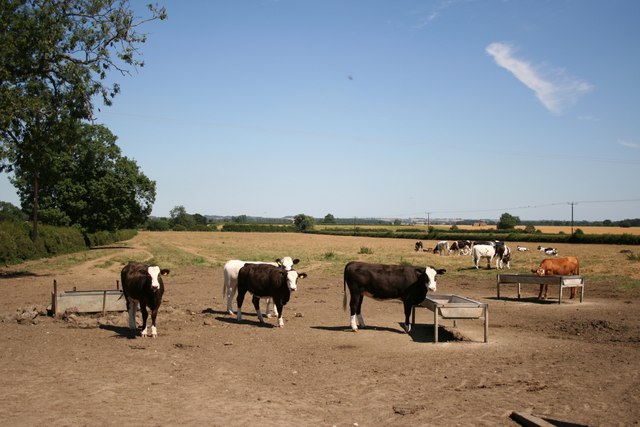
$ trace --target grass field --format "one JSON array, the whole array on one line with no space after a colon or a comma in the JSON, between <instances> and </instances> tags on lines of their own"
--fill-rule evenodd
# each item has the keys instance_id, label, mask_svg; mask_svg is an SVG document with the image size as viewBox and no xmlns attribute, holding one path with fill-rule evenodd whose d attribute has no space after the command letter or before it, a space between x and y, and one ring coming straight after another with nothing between
<instances>
[{"instance_id":1,"label":"grass field","mask_svg":"<svg viewBox=\"0 0 640 427\"><path fill-rule=\"evenodd\" d=\"M582 230L586 234L611 234L616 235L623 234L640 235L640 227L616 227L588 226L584 227L574 226L574 231L578 229ZM366 225L355 225L359 228L388 230L417 229L427 231L427 226L421 225L404 225L400 226L388 225ZM536 229L546 234L571 234L571 226L536 226ZM495 230L496 226L484 226L462 225L456 225L461 230ZM320 224L315 227L320 230L329 228L330 229L336 228L353 229L354 225L326 225ZM451 225L434 225L433 227L438 230L450 230ZM524 229L524 226L518 226L517 229Z\"/></svg>"}]
</instances>

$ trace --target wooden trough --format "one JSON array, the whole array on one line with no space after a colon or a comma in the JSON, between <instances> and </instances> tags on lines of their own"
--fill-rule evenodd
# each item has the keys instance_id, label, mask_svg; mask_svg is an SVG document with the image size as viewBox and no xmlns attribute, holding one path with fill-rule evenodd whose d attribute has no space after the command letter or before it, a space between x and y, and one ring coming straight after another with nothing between
<instances>
[{"instance_id":1,"label":"wooden trough","mask_svg":"<svg viewBox=\"0 0 640 427\"><path fill-rule=\"evenodd\" d=\"M439 316L445 319L454 319L454 327L456 327L456 320L461 319L478 319L482 318L484 321L484 342L488 343L488 305L462 296L447 294L433 294L427 296L423 302L418 305L413 307L412 316L412 325L415 324L415 312L416 307L423 307L431 310L434 314L434 342L439 343L438 334Z\"/></svg>"},{"instance_id":2,"label":"wooden trough","mask_svg":"<svg viewBox=\"0 0 640 427\"><path fill-rule=\"evenodd\" d=\"M112 311L126 311L126 303L121 289L120 291L118 281L116 281L116 289L108 290L100 290L78 291L74 289L73 291L59 291L57 281L54 279L52 297L52 309L54 317L62 314L67 310L73 308L82 313L100 313L105 314Z\"/></svg>"},{"instance_id":3,"label":"wooden trough","mask_svg":"<svg viewBox=\"0 0 640 427\"><path fill-rule=\"evenodd\" d=\"M517 298L521 299L521 284L531 284L540 285L544 284L549 285L555 285L559 286L558 304L562 303L563 290L567 288L573 288L578 287L580 291L580 301L582 304L584 297L584 277L579 275L563 276L540 276L533 274L498 274L496 279L497 285L497 298L500 299L500 288L502 284L517 284Z\"/></svg>"}]
</instances>

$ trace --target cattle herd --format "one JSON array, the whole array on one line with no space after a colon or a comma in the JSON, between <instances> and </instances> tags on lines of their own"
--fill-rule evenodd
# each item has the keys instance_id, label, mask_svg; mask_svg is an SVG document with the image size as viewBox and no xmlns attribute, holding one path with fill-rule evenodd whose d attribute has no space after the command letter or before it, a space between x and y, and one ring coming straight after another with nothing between
<instances>
[{"instance_id":1,"label":"cattle herd","mask_svg":"<svg viewBox=\"0 0 640 427\"><path fill-rule=\"evenodd\" d=\"M410 316L413 307L424 301L428 291L434 292L437 288L437 275L443 275L447 270L431 267L377 264L355 261L351 261L344 267L343 292L343 310L347 305L347 287L349 291L350 327L354 332L365 325L361 310L364 296L380 300L399 299L403 302L405 317L403 327L407 333L411 330ZM289 257L283 257L271 262L231 260L224 265L223 297L226 301L227 312L233 316L232 300L236 294L238 322L242 321L242 307L246 293L251 292L253 305L260 323L265 323L260 307L260 298L266 299L266 316L277 315L279 328L284 326L283 309L297 288L297 281L306 277L307 273L299 273L293 268L300 260ZM157 337L156 319L164 291L162 276L168 275L170 271L159 266L130 262L122 269L121 279L129 317L129 328L134 334L137 329L135 318L136 310L139 305L142 316L141 336L148 336L147 324L148 316L147 306L151 311L151 337ZM442 255L470 255L477 270L482 259L487 259L487 268L491 268L492 259L496 259L496 269L510 268L511 250L504 242L496 241L473 242L466 240L453 242L441 241L430 251ZM531 271L540 276L563 275L579 275L579 261L574 257L544 259L538 268ZM557 249L538 246L538 250L550 256L557 257ZM547 299L547 285L540 285L539 299ZM414 247L415 251L424 251L422 241L417 241ZM519 252L529 251L526 247L517 246ZM575 298L575 288L572 288L571 298Z\"/></svg>"}]
</instances>

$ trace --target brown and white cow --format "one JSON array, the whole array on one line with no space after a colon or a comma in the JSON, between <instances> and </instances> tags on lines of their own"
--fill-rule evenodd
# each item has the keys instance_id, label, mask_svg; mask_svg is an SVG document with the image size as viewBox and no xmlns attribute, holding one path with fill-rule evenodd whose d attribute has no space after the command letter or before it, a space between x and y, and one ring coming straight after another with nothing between
<instances>
[{"instance_id":1,"label":"brown and white cow","mask_svg":"<svg viewBox=\"0 0 640 427\"><path fill-rule=\"evenodd\" d=\"M531 271L539 276L554 276L575 275L579 275L579 262L576 257L570 256L571 257L557 258L548 258L543 260L537 269L532 269ZM541 284L538 299L547 299L548 285ZM576 287L571 287L571 294L570 298L575 298L576 292Z\"/></svg>"},{"instance_id":2,"label":"brown and white cow","mask_svg":"<svg viewBox=\"0 0 640 427\"><path fill-rule=\"evenodd\" d=\"M247 291L251 292L252 296L252 301L260 323L264 323L263 317L260 308L260 297L271 297L277 309L278 315L278 325L283 328L284 322L282 318L283 308L289 301L291 292L297 290L297 280L307 277L307 273L299 273L293 269L288 271L281 267L274 266L269 264L257 264L247 263L238 271L237 292L237 320L242 321L242 313L241 308Z\"/></svg>"},{"instance_id":3,"label":"brown and white cow","mask_svg":"<svg viewBox=\"0 0 640 427\"><path fill-rule=\"evenodd\" d=\"M143 320L141 336L146 337L148 333L147 328L147 323L148 315L147 306L151 311L151 337L157 337L156 320L157 315L162 299L164 291L164 285L161 276L165 276L169 274L170 270L135 262L130 262L121 270L121 279L124 295L129 316L129 330L136 330L136 321L135 317L138 304L139 305Z\"/></svg>"},{"instance_id":4,"label":"brown and white cow","mask_svg":"<svg viewBox=\"0 0 640 427\"><path fill-rule=\"evenodd\" d=\"M407 333L411 330L410 316L413 306L425 300L428 290L435 291L437 286L436 279L436 274L444 274L447 270L430 267L421 267L394 265L374 264L356 261L347 263L344 270L343 307L345 311L347 302L346 289L348 285L350 296L350 326L353 331L357 331L358 325L363 328L365 324L361 312L362 303L365 295L379 300L394 299L401 299L404 304L405 319L404 328Z\"/></svg>"}]
</instances>

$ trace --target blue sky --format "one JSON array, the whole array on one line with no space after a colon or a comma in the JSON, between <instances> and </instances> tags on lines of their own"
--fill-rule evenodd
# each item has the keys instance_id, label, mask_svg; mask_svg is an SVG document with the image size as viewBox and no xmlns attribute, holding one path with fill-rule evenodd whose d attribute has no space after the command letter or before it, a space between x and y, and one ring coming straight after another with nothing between
<instances>
[{"instance_id":1,"label":"blue sky","mask_svg":"<svg viewBox=\"0 0 640 427\"><path fill-rule=\"evenodd\" d=\"M124 155L136 160L143 172L158 183L155 216L168 216L171 209L180 204L190 213L281 217L302 213L318 217L427 217L497 218L506 211L523 219L572 219L570 202L574 202L574 220L615 220L640 217L640 2L633 0L321 0L289 0L166 1L168 20L144 26L150 37L141 49L146 65L128 77L113 76L123 89L112 107L103 107L97 118L116 134ZM0 199L17 203L14 189L1 178Z\"/></svg>"}]
</instances>

